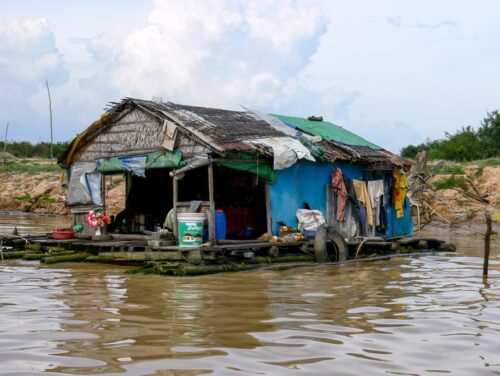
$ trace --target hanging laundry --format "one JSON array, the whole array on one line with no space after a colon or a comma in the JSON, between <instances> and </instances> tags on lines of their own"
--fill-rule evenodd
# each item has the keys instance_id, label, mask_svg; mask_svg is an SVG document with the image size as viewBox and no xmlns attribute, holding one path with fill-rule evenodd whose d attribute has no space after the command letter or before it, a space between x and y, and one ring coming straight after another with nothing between
<instances>
[{"instance_id":1,"label":"hanging laundry","mask_svg":"<svg viewBox=\"0 0 500 376\"><path fill-rule=\"evenodd\" d=\"M393 173L394 179L395 179L393 191L393 197L396 214L396 218L400 218L403 217L403 208L405 201L406 193L408 186L407 180L405 175L402 175L400 170L394 170Z\"/></svg>"},{"instance_id":2,"label":"hanging laundry","mask_svg":"<svg viewBox=\"0 0 500 376\"><path fill-rule=\"evenodd\" d=\"M366 185L366 182L354 179L353 182L354 187L358 201L366 208L368 223L369 226L373 226L373 211L371 202Z\"/></svg>"},{"instance_id":3,"label":"hanging laundry","mask_svg":"<svg viewBox=\"0 0 500 376\"><path fill-rule=\"evenodd\" d=\"M358 231L358 235L364 236L366 233L365 229L366 219L366 211L362 204L361 205L356 196L356 193L352 179L344 175L344 182L348 195L348 200L351 204L350 206L352 215L357 224Z\"/></svg>"},{"instance_id":4,"label":"hanging laundry","mask_svg":"<svg viewBox=\"0 0 500 376\"><path fill-rule=\"evenodd\" d=\"M382 180L367 181L367 188L371 203L374 217L374 221L376 226L380 226L380 216L382 203L382 199L384 194L384 181Z\"/></svg>"},{"instance_id":5,"label":"hanging laundry","mask_svg":"<svg viewBox=\"0 0 500 376\"><path fill-rule=\"evenodd\" d=\"M337 205L336 220L342 223L345 219L345 208L348 197L348 195L344 181L341 169L336 168L332 174L332 188L334 192L337 196Z\"/></svg>"}]
</instances>

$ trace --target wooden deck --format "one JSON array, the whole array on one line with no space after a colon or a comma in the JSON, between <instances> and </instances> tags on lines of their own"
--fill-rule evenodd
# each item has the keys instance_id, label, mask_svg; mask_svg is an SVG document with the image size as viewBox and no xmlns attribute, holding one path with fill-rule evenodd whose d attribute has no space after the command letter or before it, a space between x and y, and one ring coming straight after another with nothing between
<instances>
[{"instance_id":1,"label":"wooden deck","mask_svg":"<svg viewBox=\"0 0 500 376\"><path fill-rule=\"evenodd\" d=\"M248 269L260 265L275 263L316 263L313 241L279 242L272 242L260 240L251 240L243 241L225 240L213 245L207 244L197 247L181 247L173 244L173 239L162 239L158 236L111 234L92 239L76 238L65 240L56 240L44 235L9 236L1 235L1 240L4 248L2 258L23 258L27 260L38 260L50 264L60 262L92 262L139 266L152 269L161 274L185 275L190 274L204 274L203 270L210 272ZM432 238L407 237L398 239L367 238L354 240L348 243L348 259L368 257L373 255L402 254L418 251L453 251L454 247L444 241ZM193 265L202 269L193 269Z\"/></svg>"}]
</instances>

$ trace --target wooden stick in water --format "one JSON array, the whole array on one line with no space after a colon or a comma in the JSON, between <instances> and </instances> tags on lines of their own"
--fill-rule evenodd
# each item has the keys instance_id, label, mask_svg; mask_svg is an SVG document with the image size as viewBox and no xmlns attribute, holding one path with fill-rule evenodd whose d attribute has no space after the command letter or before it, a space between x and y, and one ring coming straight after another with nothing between
<instances>
[{"instance_id":1,"label":"wooden stick in water","mask_svg":"<svg viewBox=\"0 0 500 376\"><path fill-rule=\"evenodd\" d=\"M483 272L483 276L488 276L489 259L490 249L490 239L492 231L492 220L491 215L489 211L486 211L485 215L486 219L487 230L485 235L484 242L484 255Z\"/></svg>"}]
</instances>

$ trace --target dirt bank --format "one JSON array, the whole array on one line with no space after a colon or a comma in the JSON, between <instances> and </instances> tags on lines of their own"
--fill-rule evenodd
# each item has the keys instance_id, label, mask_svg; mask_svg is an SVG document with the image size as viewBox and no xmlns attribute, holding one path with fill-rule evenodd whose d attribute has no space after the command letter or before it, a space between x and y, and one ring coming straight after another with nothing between
<instances>
[{"instance_id":1,"label":"dirt bank","mask_svg":"<svg viewBox=\"0 0 500 376\"><path fill-rule=\"evenodd\" d=\"M0 209L13 210L19 210L42 214L55 214L62 215L69 214L70 210L64 204L66 189L61 185L60 172L59 168L53 162L44 160L32 159L25 159L9 166L3 166L3 171L0 171ZM124 204L125 185L122 177L115 176L106 178L106 201L109 214L116 214L123 210Z\"/></svg>"}]
</instances>

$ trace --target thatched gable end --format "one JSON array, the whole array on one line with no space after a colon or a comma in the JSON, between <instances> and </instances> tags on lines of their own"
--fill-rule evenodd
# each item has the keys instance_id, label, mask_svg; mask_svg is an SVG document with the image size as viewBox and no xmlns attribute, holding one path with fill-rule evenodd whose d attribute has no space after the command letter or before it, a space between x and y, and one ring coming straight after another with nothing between
<instances>
[{"instance_id":1,"label":"thatched gable end","mask_svg":"<svg viewBox=\"0 0 500 376\"><path fill-rule=\"evenodd\" d=\"M133 108L118 119L112 122L109 126L105 126L100 130L92 141L84 145L74 156L74 161L94 161L101 158L106 158L117 156L140 154L147 153L162 149L161 145L163 138L163 125L160 120L137 108Z\"/></svg>"}]
</instances>

